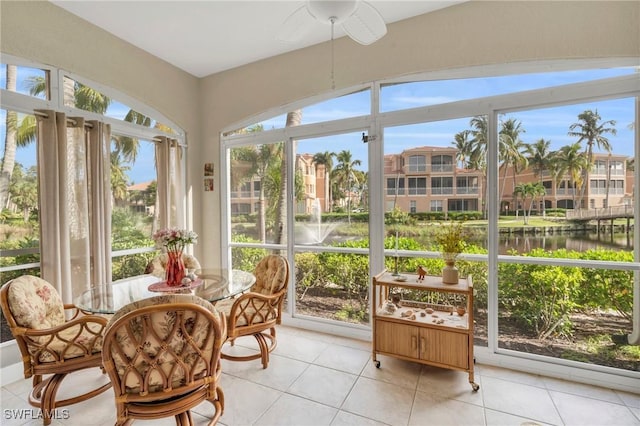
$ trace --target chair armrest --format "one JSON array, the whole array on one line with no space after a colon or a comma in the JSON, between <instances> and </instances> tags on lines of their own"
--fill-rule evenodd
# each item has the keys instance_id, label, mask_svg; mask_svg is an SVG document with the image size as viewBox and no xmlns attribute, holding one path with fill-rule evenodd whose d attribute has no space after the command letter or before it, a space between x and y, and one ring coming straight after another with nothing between
<instances>
[{"instance_id":1,"label":"chair armrest","mask_svg":"<svg viewBox=\"0 0 640 426\"><path fill-rule=\"evenodd\" d=\"M229 329L235 328L239 318L245 317L246 325L251 325L261 323L275 318L279 324L281 316L281 308L287 289L284 288L278 292L271 295L264 295L260 293L251 292L243 294L234 301L229 313Z\"/></svg>"},{"instance_id":2,"label":"chair armrest","mask_svg":"<svg viewBox=\"0 0 640 426\"><path fill-rule=\"evenodd\" d=\"M83 328L88 329L87 325L94 323L98 325L101 330L100 335L106 326L108 321L106 318L96 315L89 315L69 320L58 326L45 329L25 329L24 335L29 336L44 336L56 334L74 327L80 326L81 330ZM91 331L92 335L95 332Z\"/></svg>"}]
</instances>

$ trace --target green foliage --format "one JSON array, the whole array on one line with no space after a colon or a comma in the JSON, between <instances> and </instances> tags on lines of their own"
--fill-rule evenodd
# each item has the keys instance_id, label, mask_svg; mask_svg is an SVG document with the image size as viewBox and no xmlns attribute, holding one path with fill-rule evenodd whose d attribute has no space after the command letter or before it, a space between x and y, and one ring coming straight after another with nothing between
<instances>
[{"instance_id":1,"label":"green foliage","mask_svg":"<svg viewBox=\"0 0 640 426\"><path fill-rule=\"evenodd\" d=\"M385 213L385 224L390 226L399 225L413 225L416 223L416 219L414 218L408 213L397 207L393 210Z\"/></svg>"},{"instance_id":2,"label":"green foliage","mask_svg":"<svg viewBox=\"0 0 640 426\"><path fill-rule=\"evenodd\" d=\"M569 319L569 314L577 308L576 297L580 285L584 279L582 268L549 266L530 264L515 264L500 263L499 268L499 300L502 310L508 313L528 329L536 333L537 337L543 339L554 333L566 335L571 334L572 325ZM536 249L530 253L531 256L546 257L544 250Z\"/></svg>"},{"instance_id":3,"label":"green foliage","mask_svg":"<svg viewBox=\"0 0 640 426\"><path fill-rule=\"evenodd\" d=\"M233 247L231 251L233 269L237 269L249 272L253 272L259 261L269 253L267 249L248 247ZM237 235L233 237L233 242L248 243L259 243L259 241L250 238L243 235Z\"/></svg>"}]
</instances>

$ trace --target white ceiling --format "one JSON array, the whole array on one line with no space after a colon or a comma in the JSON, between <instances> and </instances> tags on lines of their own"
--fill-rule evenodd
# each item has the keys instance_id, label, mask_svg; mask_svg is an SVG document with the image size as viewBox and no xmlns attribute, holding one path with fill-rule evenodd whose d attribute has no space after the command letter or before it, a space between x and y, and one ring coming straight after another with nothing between
<instances>
[{"instance_id":1,"label":"white ceiling","mask_svg":"<svg viewBox=\"0 0 640 426\"><path fill-rule=\"evenodd\" d=\"M276 38L281 25L289 15L304 4L304 0L294 1L243 0L227 1L216 0L198 1L177 1L155 0L123 1L84 0L78 1L50 0L54 4L197 77L205 76L273 56L330 40L330 26L315 21L309 35L295 43L286 43ZM450 6L463 2L459 0L441 1L388 1L368 0L380 13L387 24ZM344 37L344 32L336 26L335 38Z\"/></svg>"}]
</instances>

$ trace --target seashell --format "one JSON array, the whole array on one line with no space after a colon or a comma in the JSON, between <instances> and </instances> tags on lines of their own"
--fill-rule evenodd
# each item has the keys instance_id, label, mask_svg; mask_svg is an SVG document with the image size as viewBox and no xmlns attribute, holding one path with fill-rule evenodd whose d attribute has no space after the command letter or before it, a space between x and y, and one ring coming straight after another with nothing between
<instances>
[{"instance_id":1,"label":"seashell","mask_svg":"<svg viewBox=\"0 0 640 426\"><path fill-rule=\"evenodd\" d=\"M435 311L431 308L427 308L425 309L426 313L431 314Z\"/></svg>"},{"instance_id":2,"label":"seashell","mask_svg":"<svg viewBox=\"0 0 640 426\"><path fill-rule=\"evenodd\" d=\"M412 310L408 310L406 311L401 313L401 316L404 317L408 317L412 315L413 313L413 311Z\"/></svg>"},{"instance_id":3,"label":"seashell","mask_svg":"<svg viewBox=\"0 0 640 426\"><path fill-rule=\"evenodd\" d=\"M423 317L427 316L426 315L426 312L422 311L421 313L420 311L420 316Z\"/></svg>"},{"instance_id":4,"label":"seashell","mask_svg":"<svg viewBox=\"0 0 640 426\"><path fill-rule=\"evenodd\" d=\"M181 281L181 284L186 286L187 285L191 284L192 280L188 277L184 277Z\"/></svg>"},{"instance_id":5,"label":"seashell","mask_svg":"<svg viewBox=\"0 0 640 426\"><path fill-rule=\"evenodd\" d=\"M413 320L417 319L416 318L416 315L414 314L408 319Z\"/></svg>"},{"instance_id":6,"label":"seashell","mask_svg":"<svg viewBox=\"0 0 640 426\"><path fill-rule=\"evenodd\" d=\"M195 281L197 279L197 275L194 273L192 272L187 275L187 278L192 279L190 280Z\"/></svg>"}]
</instances>

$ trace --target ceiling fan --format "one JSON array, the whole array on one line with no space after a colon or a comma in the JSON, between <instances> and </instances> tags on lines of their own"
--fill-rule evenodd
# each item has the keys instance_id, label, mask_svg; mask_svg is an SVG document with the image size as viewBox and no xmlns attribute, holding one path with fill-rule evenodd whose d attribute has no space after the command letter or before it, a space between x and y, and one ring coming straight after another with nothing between
<instances>
[{"instance_id":1,"label":"ceiling fan","mask_svg":"<svg viewBox=\"0 0 640 426\"><path fill-rule=\"evenodd\" d=\"M284 22L278 34L277 38L283 41L292 42L300 40L312 30L314 20L332 26L331 36L333 40L334 25L340 25L347 35L355 41L363 45L368 45L382 38L387 32L386 25L382 16L370 3L360 0L341 1L323 0L307 0L304 5L295 10Z\"/></svg>"}]
</instances>

